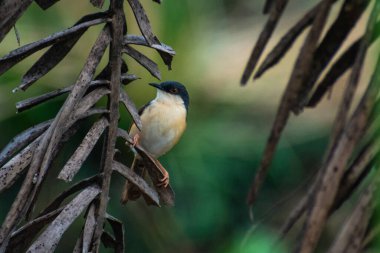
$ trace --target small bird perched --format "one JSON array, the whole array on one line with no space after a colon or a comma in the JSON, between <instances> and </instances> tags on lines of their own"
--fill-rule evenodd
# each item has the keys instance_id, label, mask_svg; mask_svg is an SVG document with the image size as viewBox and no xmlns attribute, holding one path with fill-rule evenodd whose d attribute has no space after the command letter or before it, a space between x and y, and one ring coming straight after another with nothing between
<instances>
[{"instance_id":1,"label":"small bird perched","mask_svg":"<svg viewBox=\"0 0 380 253\"><path fill-rule=\"evenodd\" d=\"M157 93L156 98L145 105L139 110L142 126L141 132L134 123L130 129L129 134L133 139L133 146L138 144L152 156L158 158L170 150L178 142L186 127L186 118L189 105L189 96L185 86L178 82L172 81L167 81L159 84L155 83L148 83L157 89ZM139 190L127 181L120 201L124 204L130 199L137 199L140 195ZM137 174L144 174L145 170L140 156L136 154L131 167ZM157 186L162 186L166 187L169 183L169 174L161 165L160 170L164 176L160 181L162 182Z\"/></svg>"}]
</instances>

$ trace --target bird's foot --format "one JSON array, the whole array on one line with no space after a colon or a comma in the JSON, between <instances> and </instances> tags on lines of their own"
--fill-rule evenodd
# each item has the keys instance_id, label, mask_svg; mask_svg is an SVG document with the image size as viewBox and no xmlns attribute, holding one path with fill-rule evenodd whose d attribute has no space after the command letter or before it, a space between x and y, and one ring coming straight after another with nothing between
<instances>
[{"instance_id":1,"label":"bird's foot","mask_svg":"<svg viewBox=\"0 0 380 253\"><path fill-rule=\"evenodd\" d=\"M166 188L169 184L169 175L167 171L165 169L165 173L162 174L164 174L163 178L159 179L160 183L157 184L157 187L162 187Z\"/></svg>"},{"instance_id":2,"label":"bird's foot","mask_svg":"<svg viewBox=\"0 0 380 253\"><path fill-rule=\"evenodd\" d=\"M162 187L162 185L165 189L169 184L169 174L163 166L159 163L158 164L157 163L158 167L158 168L163 175L164 176L160 179L159 180L159 184L158 182L157 187Z\"/></svg>"}]
</instances>

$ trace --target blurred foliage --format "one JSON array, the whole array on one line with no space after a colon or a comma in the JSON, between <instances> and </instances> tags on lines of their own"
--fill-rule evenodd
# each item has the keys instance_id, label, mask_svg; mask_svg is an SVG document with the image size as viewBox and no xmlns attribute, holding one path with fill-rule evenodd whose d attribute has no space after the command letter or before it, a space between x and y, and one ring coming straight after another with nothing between
<instances>
[{"instance_id":1,"label":"blurred foliage","mask_svg":"<svg viewBox=\"0 0 380 253\"><path fill-rule=\"evenodd\" d=\"M225 253L246 252L286 252L286 246L281 246L274 251L270 247L276 239L275 229L280 225L297 195L305 189L314 171L318 166L327 144L328 131L334 112L333 106L337 100L336 96L311 113L309 111L297 118L292 118L281 142L267 180L255 209L255 221L261 221L252 233L246 234L252 229L245 200L247 191L259 161L273 119L274 113L294 59L292 55L287 56L284 63L260 80L243 88L239 87L238 81L251 48L264 19L261 13L263 1L231 0L188 0L182 1L166 0L160 5L147 0L141 2L146 8L154 30L162 42L169 44L176 50L172 71L165 70L164 64L160 64L163 80L177 80L187 85L191 99L187 131L178 145L161 159L171 174L171 181L176 193L176 206L172 208L160 208L148 207L140 200L121 207L119 200L123 179L114 175L108 212L124 221L126 229L126 244L129 252L218 252ZM100 27L93 27L74 48L67 58L59 66L24 93L10 93L25 72L42 53L37 53L0 77L0 147L4 147L17 133L35 124L53 117L63 102L65 97L56 98L52 101L17 115L13 104L22 99L74 83ZM48 35L74 23L84 14L97 11L86 1L62 0L45 12L34 3L17 24L23 45ZM39 208L51 201L54 196L68 185L56 179L59 169L70 156L91 125L83 122L83 127L59 155L56 163L56 169L50 173L42 191ZM145 84L154 79L131 59L127 59L130 71L143 78L125 87L139 107L154 97L154 90ZM98 156L101 145L99 142L75 180L87 177L99 166ZM19 180L16 186L1 195L0 204L0 221L4 218L23 180ZM72 226L58 247L58 252L65 252L74 245L78 235L78 226ZM297 1L293 2L286 20L294 20L293 15L302 16L301 6L310 6L312 1ZM18 46L13 31L8 34L0 49L1 56ZM127 10L128 28L131 33L138 33L132 13ZM130 162L132 155L121 141L119 147L123 159ZM120 124L127 130L131 120L124 110ZM155 60L160 61L155 52L147 50L147 54Z\"/></svg>"}]
</instances>

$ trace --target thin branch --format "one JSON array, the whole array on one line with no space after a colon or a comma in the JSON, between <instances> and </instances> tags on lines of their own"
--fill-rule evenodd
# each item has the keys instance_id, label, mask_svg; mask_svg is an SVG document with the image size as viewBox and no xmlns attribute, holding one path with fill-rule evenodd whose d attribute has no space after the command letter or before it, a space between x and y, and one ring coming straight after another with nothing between
<instances>
[{"instance_id":1,"label":"thin branch","mask_svg":"<svg viewBox=\"0 0 380 253\"><path fill-rule=\"evenodd\" d=\"M21 41L19 32L15 24L14 26L14 30L18 46L20 47L21 45Z\"/></svg>"},{"instance_id":2,"label":"thin branch","mask_svg":"<svg viewBox=\"0 0 380 253\"><path fill-rule=\"evenodd\" d=\"M110 0L110 10L113 14L112 21L112 37L109 56L109 62L111 69L110 88L111 92L109 97L108 106L110 111L109 116L109 126L106 132L106 137L104 143L103 152L104 158L101 170L104 174L102 182L100 198L98 202L98 208L96 214L96 223L97 223L94 234L92 249L97 251L99 247L101 238L103 231L103 225L105 220L111 176L112 174L112 166L116 141L119 116L119 105L121 70L122 60L121 56L122 52L123 30L124 26L124 21L123 0Z\"/></svg>"}]
</instances>

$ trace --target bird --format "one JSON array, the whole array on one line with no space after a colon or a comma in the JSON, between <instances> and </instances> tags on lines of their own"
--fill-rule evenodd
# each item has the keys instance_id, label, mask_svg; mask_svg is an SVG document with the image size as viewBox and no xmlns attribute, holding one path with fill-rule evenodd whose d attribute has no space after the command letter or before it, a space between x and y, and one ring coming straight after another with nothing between
<instances>
[{"instance_id":1,"label":"bird","mask_svg":"<svg viewBox=\"0 0 380 253\"><path fill-rule=\"evenodd\" d=\"M132 124L128 134L133 138L132 148L138 145L154 158L158 158L170 151L178 143L186 128L186 120L188 112L190 100L186 87L181 83L174 81L167 81L159 83L150 83L148 84L156 88L157 92L155 98L143 106L139 111L141 122L141 131L137 128L136 124ZM137 187L136 187L127 180L126 181L120 202L124 204L129 200L137 199L141 194ZM144 176L145 170L141 157L135 151L135 156L130 168L139 175ZM157 187L166 187L169 183L169 174L162 166L158 166L163 176Z\"/></svg>"}]
</instances>

